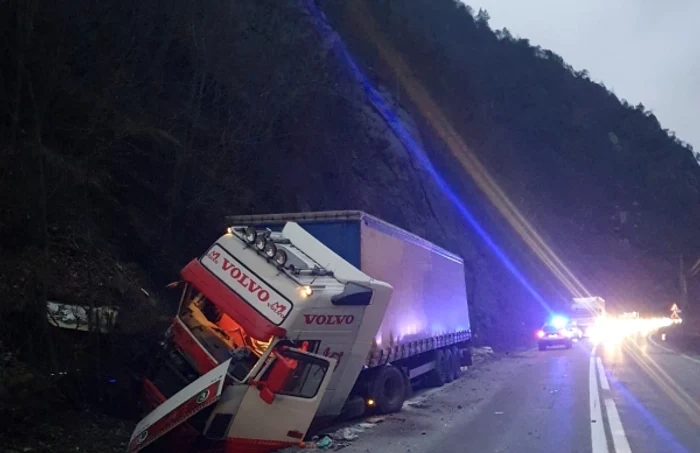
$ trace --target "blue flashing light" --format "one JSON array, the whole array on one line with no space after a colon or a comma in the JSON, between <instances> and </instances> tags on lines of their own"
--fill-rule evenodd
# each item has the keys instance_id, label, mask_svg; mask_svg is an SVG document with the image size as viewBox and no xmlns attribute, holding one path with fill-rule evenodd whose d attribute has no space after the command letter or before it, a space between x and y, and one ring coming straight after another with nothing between
<instances>
[{"instance_id":1,"label":"blue flashing light","mask_svg":"<svg viewBox=\"0 0 700 453\"><path fill-rule=\"evenodd\" d=\"M566 326L568 322L567 318L566 318L562 316L554 316L551 321L551 325L552 325L557 328L562 328Z\"/></svg>"}]
</instances>

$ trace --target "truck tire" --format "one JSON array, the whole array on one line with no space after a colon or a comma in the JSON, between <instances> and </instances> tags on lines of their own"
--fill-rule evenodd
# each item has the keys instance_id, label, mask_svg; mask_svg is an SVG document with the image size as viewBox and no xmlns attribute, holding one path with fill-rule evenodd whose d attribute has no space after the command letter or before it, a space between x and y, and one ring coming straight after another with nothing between
<instances>
[{"instance_id":1,"label":"truck tire","mask_svg":"<svg viewBox=\"0 0 700 453\"><path fill-rule=\"evenodd\" d=\"M445 383L451 383L454 379L454 358L452 352L450 348L444 348L444 355L445 379Z\"/></svg>"},{"instance_id":2,"label":"truck tire","mask_svg":"<svg viewBox=\"0 0 700 453\"><path fill-rule=\"evenodd\" d=\"M399 369L391 365L387 365L379 369L373 381L371 394L374 398L378 412L382 414L386 414L396 412L401 409L406 397L405 382L404 377Z\"/></svg>"},{"instance_id":3,"label":"truck tire","mask_svg":"<svg viewBox=\"0 0 700 453\"><path fill-rule=\"evenodd\" d=\"M461 376L461 367L462 357L461 355L462 351L454 345L451 349L452 353L453 363L453 379L458 380Z\"/></svg>"},{"instance_id":4,"label":"truck tire","mask_svg":"<svg viewBox=\"0 0 700 453\"><path fill-rule=\"evenodd\" d=\"M434 387L440 387L444 385L446 381L446 376L444 363L446 359L442 350L436 350L434 354L434 360L435 366L428 375L429 384Z\"/></svg>"}]
</instances>

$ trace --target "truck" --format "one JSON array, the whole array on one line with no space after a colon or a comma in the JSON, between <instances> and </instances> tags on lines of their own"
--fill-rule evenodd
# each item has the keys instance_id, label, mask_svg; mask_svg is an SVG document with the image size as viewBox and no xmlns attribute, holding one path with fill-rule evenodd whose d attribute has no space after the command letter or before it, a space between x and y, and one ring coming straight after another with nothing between
<instances>
[{"instance_id":1,"label":"truck","mask_svg":"<svg viewBox=\"0 0 700 453\"><path fill-rule=\"evenodd\" d=\"M570 321L581 330L584 337L589 337L598 323L605 319L606 315L605 301L602 297L594 296L589 297L583 297L573 298L570 308Z\"/></svg>"},{"instance_id":2,"label":"truck","mask_svg":"<svg viewBox=\"0 0 700 453\"><path fill-rule=\"evenodd\" d=\"M400 410L416 379L438 387L459 377L462 367L471 365L471 331L463 260L458 256L396 226L360 211L319 212L228 217L226 233L181 270L181 280L169 286L182 286L178 310L143 380L143 403L150 413L135 427L127 449L131 453L139 451L158 441L174 451L268 452L301 443L308 434L340 418L358 417L367 412L388 413Z\"/></svg>"}]
</instances>

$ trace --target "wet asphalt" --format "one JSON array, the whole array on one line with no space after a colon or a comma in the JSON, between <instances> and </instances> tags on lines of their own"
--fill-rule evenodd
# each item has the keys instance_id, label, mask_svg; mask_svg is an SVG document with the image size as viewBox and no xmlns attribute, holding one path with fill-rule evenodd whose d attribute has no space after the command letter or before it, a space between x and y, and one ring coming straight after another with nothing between
<instances>
[{"instance_id":1,"label":"wet asphalt","mask_svg":"<svg viewBox=\"0 0 700 453\"><path fill-rule=\"evenodd\" d=\"M437 389L418 390L400 413L368 420L374 424L355 425L351 442L337 437L328 451L342 451L346 453L451 453L471 452L480 453L522 452L545 453L671 453L700 452L700 360L665 349L662 341L640 336L615 344L594 345L585 340L574 345L572 349L529 350L506 356L488 356L465 373L461 379Z\"/></svg>"}]
</instances>

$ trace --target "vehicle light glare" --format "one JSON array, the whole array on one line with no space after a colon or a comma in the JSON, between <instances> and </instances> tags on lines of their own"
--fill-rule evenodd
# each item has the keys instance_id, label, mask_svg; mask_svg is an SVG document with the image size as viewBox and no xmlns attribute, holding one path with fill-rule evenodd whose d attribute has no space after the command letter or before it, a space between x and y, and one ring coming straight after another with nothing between
<instances>
[{"instance_id":1,"label":"vehicle light glare","mask_svg":"<svg viewBox=\"0 0 700 453\"><path fill-rule=\"evenodd\" d=\"M626 339L638 336L646 336L654 333L660 329L668 327L675 323L671 318L644 318L640 317L632 318L622 316L620 317L611 317L609 316L604 319L600 319L595 325L590 328L588 332L592 342L610 346L614 346L619 344ZM665 332L661 332L661 338Z\"/></svg>"},{"instance_id":2,"label":"vehicle light glare","mask_svg":"<svg viewBox=\"0 0 700 453\"><path fill-rule=\"evenodd\" d=\"M372 407L375 405L375 401L371 398L366 401L367 406Z\"/></svg>"},{"instance_id":3,"label":"vehicle light glare","mask_svg":"<svg viewBox=\"0 0 700 453\"><path fill-rule=\"evenodd\" d=\"M313 294L313 290L310 286L306 285L298 288L298 291L303 299L311 296Z\"/></svg>"},{"instance_id":4,"label":"vehicle light glare","mask_svg":"<svg viewBox=\"0 0 700 453\"><path fill-rule=\"evenodd\" d=\"M561 316L555 316L554 318L553 316L551 323L554 327L558 328L562 328L566 326L567 322L568 322L566 318Z\"/></svg>"},{"instance_id":5,"label":"vehicle light glare","mask_svg":"<svg viewBox=\"0 0 700 453\"><path fill-rule=\"evenodd\" d=\"M540 338L544 337L544 331L540 330L537 333L537 337Z\"/></svg>"}]
</instances>

